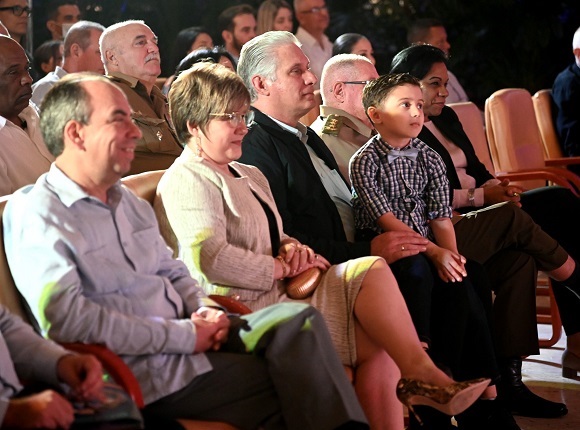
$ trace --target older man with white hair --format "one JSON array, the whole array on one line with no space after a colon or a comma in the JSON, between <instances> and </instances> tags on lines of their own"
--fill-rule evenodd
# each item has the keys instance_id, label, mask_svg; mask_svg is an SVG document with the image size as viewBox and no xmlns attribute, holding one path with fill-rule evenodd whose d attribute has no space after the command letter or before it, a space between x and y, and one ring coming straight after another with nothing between
<instances>
[{"instance_id":1,"label":"older man with white hair","mask_svg":"<svg viewBox=\"0 0 580 430\"><path fill-rule=\"evenodd\" d=\"M158 38L151 29L143 21L131 20L112 25L103 32L99 42L101 55L107 77L117 84L127 96L132 109L132 117L143 135L138 141L134 159L129 174L168 168L182 151L169 118L166 98L156 84L156 80L161 72Z\"/></svg>"},{"instance_id":2,"label":"older man with white hair","mask_svg":"<svg viewBox=\"0 0 580 430\"><path fill-rule=\"evenodd\" d=\"M325 143L333 154L338 164L341 173L349 182L349 161L353 154L373 136L373 127L364 110L362 102L362 92L366 83L378 77L378 73L374 65L365 57L353 54L340 54L331 58L325 65L322 72L321 87L322 104L320 115L311 127Z\"/></svg>"},{"instance_id":3,"label":"older man with white hair","mask_svg":"<svg viewBox=\"0 0 580 430\"><path fill-rule=\"evenodd\" d=\"M559 74L554 83L552 90L554 101L557 107L557 111L556 126L560 141L563 151L566 156L580 156L580 28L578 28L573 37L572 50L575 61ZM580 168L576 167L576 172L580 173Z\"/></svg>"}]
</instances>

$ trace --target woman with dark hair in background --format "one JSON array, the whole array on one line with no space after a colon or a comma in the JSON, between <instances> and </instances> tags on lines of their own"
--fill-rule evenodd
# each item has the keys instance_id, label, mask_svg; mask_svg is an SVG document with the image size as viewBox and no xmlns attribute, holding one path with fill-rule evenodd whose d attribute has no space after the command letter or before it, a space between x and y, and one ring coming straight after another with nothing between
<instances>
[{"instance_id":1,"label":"woman with dark hair in background","mask_svg":"<svg viewBox=\"0 0 580 430\"><path fill-rule=\"evenodd\" d=\"M172 57L171 70L174 70L182 59L188 54L193 51L202 48L213 48L214 44L212 38L207 30L202 27L188 27L180 31L176 37L172 53Z\"/></svg>"},{"instance_id":2,"label":"woman with dark hair in background","mask_svg":"<svg viewBox=\"0 0 580 430\"><path fill-rule=\"evenodd\" d=\"M210 49L214 47L214 44L212 38L207 30L202 27L195 26L197 27L189 27L181 30L176 37L172 52L172 60L170 64L170 70L175 70L180 62L190 53L198 49L205 48ZM175 78L175 75L170 75L162 87L162 94L167 95L172 82Z\"/></svg>"},{"instance_id":3,"label":"woman with dark hair in background","mask_svg":"<svg viewBox=\"0 0 580 430\"><path fill-rule=\"evenodd\" d=\"M231 54L222 46L216 46L210 49L203 48L190 52L187 56L180 61L175 70L174 75L167 79L162 89L163 94L167 96L174 80L178 76L184 71L190 68L193 64L201 62L212 62L217 64L221 64L236 73L235 61Z\"/></svg>"},{"instance_id":4,"label":"woman with dark hair in background","mask_svg":"<svg viewBox=\"0 0 580 430\"><path fill-rule=\"evenodd\" d=\"M355 33L345 33L338 37L335 41L333 45L332 55L334 56L340 54L354 54L361 55L369 59L374 66L376 63L373 47L368 39L361 34Z\"/></svg>"},{"instance_id":5,"label":"woman with dark hair in background","mask_svg":"<svg viewBox=\"0 0 580 430\"><path fill-rule=\"evenodd\" d=\"M62 65L63 58L64 44L62 40L51 40L43 43L35 49L33 56L33 63L37 79L44 77L47 74L55 70L56 66Z\"/></svg>"}]
</instances>

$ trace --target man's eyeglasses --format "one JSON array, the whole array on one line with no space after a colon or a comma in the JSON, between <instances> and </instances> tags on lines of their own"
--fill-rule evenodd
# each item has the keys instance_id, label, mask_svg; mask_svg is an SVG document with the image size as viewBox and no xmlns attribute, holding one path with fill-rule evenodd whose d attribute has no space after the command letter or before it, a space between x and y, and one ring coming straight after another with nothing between
<instances>
[{"instance_id":1,"label":"man's eyeglasses","mask_svg":"<svg viewBox=\"0 0 580 430\"><path fill-rule=\"evenodd\" d=\"M354 84L365 85L373 81L369 80L366 80L364 81L340 81L341 83L346 84Z\"/></svg>"},{"instance_id":2,"label":"man's eyeglasses","mask_svg":"<svg viewBox=\"0 0 580 430\"><path fill-rule=\"evenodd\" d=\"M301 13L308 13L317 14L323 12L323 11L326 12L328 11L328 6L324 6L320 7L314 7L310 9L301 11Z\"/></svg>"},{"instance_id":3,"label":"man's eyeglasses","mask_svg":"<svg viewBox=\"0 0 580 430\"><path fill-rule=\"evenodd\" d=\"M235 128L236 127L243 123L248 127L254 118L254 111L249 111L245 114L235 113L210 113L209 116L213 117L217 117L225 121L229 121L230 125Z\"/></svg>"},{"instance_id":4,"label":"man's eyeglasses","mask_svg":"<svg viewBox=\"0 0 580 430\"><path fill-rule=\"evenodd\" d=\"M29 16L30 16L32 12L32 8L31 8L27 6L24 7L16 5L14 6L0 7L0 11L11 10L12 12L15 16L20 16L24 13L26 13L28 17Z\"/></svg>"}]
</instances>

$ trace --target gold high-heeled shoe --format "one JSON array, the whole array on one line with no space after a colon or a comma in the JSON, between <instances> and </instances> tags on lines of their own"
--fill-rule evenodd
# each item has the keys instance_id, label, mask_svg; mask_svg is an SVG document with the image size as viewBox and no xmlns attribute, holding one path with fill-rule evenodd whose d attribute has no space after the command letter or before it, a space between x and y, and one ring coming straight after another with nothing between
<instances>
[{"instance_id":1,"label":"gold high-heeled shoe","mask_svg":"<svg viewBox=\"0 0 580 430\"><path fill-rule=\"evenodd\" d=\"M463 382L456 382L445 387L435 386L419 380L402 378L398 381L396 392L399 399L409 410L416 417L418 422L421 423L420 419L413 409L413 405L425 405L433 408L448 415L455 415L461 413L475 402L480 396L490 383L490 379L485 378L481 378Z\"/></svg>"}]
</instances>

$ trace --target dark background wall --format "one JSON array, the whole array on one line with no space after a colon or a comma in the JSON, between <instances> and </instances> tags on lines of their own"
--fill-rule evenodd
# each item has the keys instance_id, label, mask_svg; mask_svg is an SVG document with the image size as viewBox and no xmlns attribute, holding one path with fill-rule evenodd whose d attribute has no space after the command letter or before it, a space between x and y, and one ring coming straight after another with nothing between
<instances>
[{"instance_id":1,"label":"dark background wall","mask_svg":"<svg viewBox=\"0 0 580 430\"><path fill-rule=\"evenodd\" d=\"M523 87L534 93L538 89L550 87L557 73L572 61L571 42L574 31L580 26L580 2L576 0L415 0L327 0L331 15L331 23L328 33L331 40L345 32L358 32L367 35L376 49L379 73L387 72L391 57L406 46L405 33L408 24L418 17L437 17L445 23L452 48L451 67L475 102L481 105L493 91L507 87ZM220 11L233 4L248 3L258 7L261 0L79 0L85 18L99 22L106 26L124 19L143 19L159 35L164 75L172 74L168 69L174 37L180 29L194 25L203 25L211 31L215 31L216 18ZM48 37L44 24L43 0L34 0L34 46L38 45ZM220 43L220 36L214 33L214 42Z\"/></svg>"}]
</instances>

